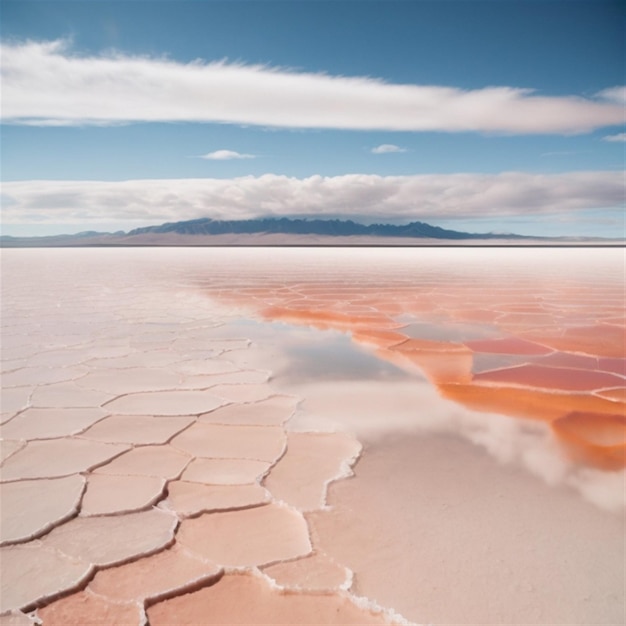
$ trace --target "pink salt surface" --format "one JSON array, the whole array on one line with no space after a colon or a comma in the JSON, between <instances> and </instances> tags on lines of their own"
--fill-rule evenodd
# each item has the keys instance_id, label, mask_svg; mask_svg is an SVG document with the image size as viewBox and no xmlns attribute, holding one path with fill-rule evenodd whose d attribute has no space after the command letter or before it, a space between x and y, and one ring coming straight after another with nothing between
<instances>
[{"instance_id":1,"label":"pink salt surface","mask_svg":"<svg viewBox=\"0 0 626 626\"><path fill-rule=\"evenodd\" d=\"M347 461L356 458L361 451L361 447L353 438L341 433L320 434L316 433L289 433L286 453L270 471L264 482L275 498L282 500L302 511L315 510L324 507L327 484L334 479L341 478L351 473Z\"/></svg>"},{"instance_id":2,"label":"pink salt surface","mask_svg":"<svg viewBox=\"0 0 626 626\"><path fill-rule=\"evenodd\" d=\"M75 474L62 478L18 481L0 484L0 501L4 510L12 512L11 516L2 514L0 528L0 544L22 542L44 534L53 527L72 517L78 510L85 485L85 478Z\"/></svg>"},{"instance_id":3,"label":"pink salt surface","mask_svg":"<svg viewBox=\"0 0 626 626\"><path fill-rule=\"evenodd\" d=\"M148 617L152 626L169 626L174 623L182 625L215 624L384 624L385 620L381 616L359 609L345 597L333 595L297 594L284 594L271 589L268 584L261 579L250 575L227 575L217 584L193 593L160 603L148 609Z\"/></svg>"},{"instance_id":4,"label":"pink salt surface","mask_svg":"<svg viewBox=\"0 0 626 626\"><path fill-rule=\"evenodd\" d=\"M229 567L240 567L262 565L308 554L311 550L306 522L300 513L274 503L245 510L208 514L193 519L183 520L177 535L178 542L184 547L203 557L213 559L217 562Z\"/></svg>"},{"instance_id":5,"label":"pink salt surface","mask_svg":"<svg viewBox=\"0 0 626 626\"><path fill-rule=\"evenodd\" d=\"M113 475L126 475L155 476L170 479L177 478L193 457L169 445L162 446L147 446L137 447L121 455L109 463L94 470L94 474Z\"/></svg>"},{"instance_id":6,"label":"pink salt surface","mask_svg":"<svg viewBox=\"0 0 626 626\"><path fill-rule=\"evenodd\" d=\"M99 408L86 408L37 408L27 409L12 419L8 424L4 425L2 431L4 436L10 439L33 440L58 438L79 433L87 429L107 415L106 411Z\"/></svg>"},{"instance_id":7,"label":"pink salt surface","mask_svg":"<svg viewBox=\"0 0 626 626\"><path fill-rule=\"evenodd\" d=\"M285 423L294 413L298 398L285 396L275 396L256 402L251 405L230 405L200 416L200 421L208 423L221 424L235 424L265 426L279 426Z\"/></svg>"},{"instance_id":8,"label":"pink salt surface","mask_svg":"<svg viewBox=\"0 0 626 626\"><path fill-rule=\"evenodd\" d=\"M189 416L155 417L150 416L110 416L101 420L80 434L82 438L106 442L120 442L132 444L164 444L195 421L195 417Z\"/></svg>"},{"instance_id":9,"label":"pink salt surface","mask_svg":"<svg viewBox=\"0 0 626 626\"><path fill-rule=\"evenodd\" d=\"M624 622L624 518L608 517L570 492L539 488L534 478L514 468L504 467L455 437L406 437L372 441L355 470L357 479L334 483L330 488L330 510L308 514L314 544L356 573L355 592L395 609L410 620L420 623L457 624L500 624L521 623L544 624L618 624Z\"/></svg>"},{"instance_id":10,"label":"pink salt surface","mask_svg":"<svg viewBox=\"0 0 626 626\"><path fill-rule=\"evenodd\" d=\"M113 602L126 602L143 603L147 601L153 601L187 591L191 591L208 584L216 583L223 571L216 563L199 557L175 544L173 547L154 555L137 560L127 564L100 571L89 584L88 590Z\"/></svg>"},{"instance_id":11,"label":"pink salt surface","mask_svg":"<svg viewBox=\"0 0 626 626\"><path fill-rule=\"evenodd\" d=\"M83 516L118 514L147 509L162 498L166 483L163 478L152 476L130 475L126 474L121 476L92 473L88 479L87 488L83 497L80 511Z\"/></svg>"},{"instance_id":12,"label":"pink salt surface","mask_svg":"<svg viewBox=\"0 0 626 626\"><path fill-rule=\"evenodd\" d=\"M108 410L119 414L138 415L152 414L160 416L200 414L214 409L226 403L223 399L204 391L157 391L150 393L135 393L117 398L105 405Z\"/></svg>"},{"instance_id":13,"label":"pink salt surface","mask_svg":"<svg viewBox=\"0 0 626 626\"><path fill-rule=\"evenodd\" d=\"M3 463L1 477L3 481L33 478L44 478L68 475L85 471L102 464L128 450L126 445L84 441L79 439L65 438L30 442L23 448L14 453Z\"/></svg>"},{"instance_id":14,"label":"pink salt surface","mask_svg":"<svg viewBox=\"0 0 626 626\"><path fill-rule=\"evenodd\" d=\"M73 407L88 408L100 406L109 400L112 400L115 394L85 389L73 382L67 382L37 387L32 394L30 401L33 407L40 408L66 408L68 398L71 398Z\"/></svg>"},{"instance_id":15,"label":"pink salt surface","mask_svg":"<svg viewBox=\"0 0 626 626\"><path fill-rule=\"evenodd\" d=\"M228 458L238 458L274 462L282 454L286 441L283 429L278 427L252 426L231 426L197 423L173 439L171 445L176 448L199 457Z\"/></svg>"},{"instance_id":16,"label":"pink salt surface","mask_svg":"<svg viewBox=\"0 0 626 626\"><path fill-rule=\"evenodd\" d=\"M258 481L270 468L269 462L246 459L213 459L195 458L187 467L181 476L183 480L208 484L225 485L233 485L253 483Z\"/></svg>"},{"instance_id":17,"label":"pink salt surface","mask_svg":"<svg viewBox=\"0 0 626 626\"><path fill-rule=\"evenodd\" d=\"M527 357L529 364L623 376L623 353L612 346L622 327L623 270L614 251L533 251L532 258L517 251L441 250L281 250L202 249L154 251L146 250L3 250L3 423L21 428L20 411L39 409L102 409L107 414L72 437L61 417L49 441L4 439L2 478L17 494L24 483L84 476L88 487L72 520L51 506L31 515L42 538L3 547L0 611L38 608L44 624L143 623L146 609L151 623L382 623L382 616L352 603L354 593L417 622L502 623L532 620L536 623L622 623L624 574L619 492L624 490L623 472L573 464L556 445L558 418L577 407L589 412L566 425L584 451L616 442L612 418L623 408L623 396L604 388L572 393L552 388L489 387L491 411L554 421L553 431L536 422L473 411L485 384L473 379L476 354ZM412 374L412 380L334 368L334 354L318 349L318 359L329 359L316 375L303 366L298 351L319 345L296 324L351 333L355 342L377 348L372 354ZM473 323L488 324L492 344L467 348L454 336L434 337L402 334L407 324L416 333L422 321L443 333L459 321L470 337ZM273 316L293 325L262 332L253 325L229 324L236 316ZM366 445L354 479L341 481L359 448L355 433ZM16 505L1 508L6 519L16 516ZM602 436L592 420L603 420L608 429ZM223 567L249 569L221 576ZM458 402L442 401L436 389Z\"/></svg>"},{"instance_id":18,"label":"pink salt surface","mask_svg":"<svg viewBox=\"0 0 626 626\"><path fill-rule=\"evenodd\" d=\"M259 485L206 485L193 482L173 481L168 484L168 497L165 504L177 513L179 517L183 518L195 516L207 512L248 508L267 503L270 495Z\"/></svg>"},{"instance_id":19,"label":"pink salt surface","mask_svg":"<svg viewBox=\"0 0 626 626\"><path fill-rule=\"evenodd\" d=\"M263 573L271 579L280 588L296 591L304 589L315 591L332 591L348 587L351 581L349 571L326 555L321 553L317 553L292 561L282 562L262 568Z\"/></svg>"},{"instance_id":20,"label":"pink salt surface","mask_svg":"<svg viewBox=\"0 0 626 626\"><path fill-rule=\"evenodd\" d=\"M114 626L142 624L143 611L141 606L135 603L119 604L88 592L80 592L58 601L40 610L38 614L46 626Z\"/></svg>"}]
</instances>

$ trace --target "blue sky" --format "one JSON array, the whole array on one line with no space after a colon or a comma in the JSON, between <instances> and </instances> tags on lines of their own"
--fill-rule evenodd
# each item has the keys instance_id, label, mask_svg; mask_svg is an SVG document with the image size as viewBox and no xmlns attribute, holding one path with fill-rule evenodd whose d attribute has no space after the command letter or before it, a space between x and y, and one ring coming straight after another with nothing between
<instances>
[{"instance_id":1,"label":"blue sky","mask_svg":"<svg viewBox=\"0 0 626 626\"><path fill-rule=\"evenodd\" d=\"M222 219L239 219L261 215L309 215L403 222L416 220L472 231L517 232L521 234L623 236L624 99L624 5L620 2L561 0L403 0L178 1L74 2L2 0L3 83L2 122L3 234L36 234L119 229L204 216Z\"/></svg>"}]
</instances>

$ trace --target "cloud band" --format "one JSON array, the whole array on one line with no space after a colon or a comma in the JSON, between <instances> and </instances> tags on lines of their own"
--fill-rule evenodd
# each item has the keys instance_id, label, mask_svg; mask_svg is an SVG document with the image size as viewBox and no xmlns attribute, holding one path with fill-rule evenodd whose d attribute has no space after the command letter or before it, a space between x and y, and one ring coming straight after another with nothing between
<instances>
[{"instance_id":1,"label":"cloud band","mask_svg":"<svg viewBox=\"0 0 626 626\"><path fill-rule=\"evenodd\" d=\"M495 174L443 174L406 176L348 175L332 177L313 176L301 179L270 174L229 179L189 179L109 181L16 181L3 184L3 223L56 223L121 222L157 223L205 217L234 220L266 216L303 215L323 217L352 217L371 216L379 220L420 220L525 216L566 215L579 210L622 208L624 198L623 172L595 171L545 175L514 172Z\"/></svg>"},{"instance_id":2,"label":"cloud band","mask_svg":"<svg viewBox=\"0 0 626 626\"><path fill-rule=\"evenodd\" d=\"M348 77L290 71L275 68L218 62L181 63L166 59L115 54L95 56L78 56L70 51L67 41L51 41L2 45L3 120L10 123L44 125L114 124L134 122L166 121L211 122L259 125L273 127L370 130L526 133L577 133L624 123L624 109L613 97L620 88L609 88L598 99L538 96L530 90L504 86L470 90L447 87L389 83L366 77Z\"/></svg>"}]
</instances>

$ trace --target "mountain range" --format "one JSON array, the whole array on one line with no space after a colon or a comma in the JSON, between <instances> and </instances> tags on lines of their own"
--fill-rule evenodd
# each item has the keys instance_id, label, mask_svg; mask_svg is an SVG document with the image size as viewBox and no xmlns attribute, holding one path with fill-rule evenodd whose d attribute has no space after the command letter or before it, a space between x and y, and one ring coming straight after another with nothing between
<instances>
[{"instance_id":1,"label":"mountain range","mask_svg":"<svg viewBox=\"0 0 626 626\"><path fill-rule=\"evenodd\" d=\"M175 222L139 228L125 232L106 233L91 231L70 235L59 235L39 237L20 237L0 236L0 246L5 247L127 246L200 245L429 245L474 245L478 244L529 245L551 242L570 243L587 243L599 240L580 238L566 238L550 239L509 234L471 233L445 229L418 221L403 225L381 224L362 224L349 220L288 218L284 217L225 221L206 218Z\"/></svg>"}]
</instances>

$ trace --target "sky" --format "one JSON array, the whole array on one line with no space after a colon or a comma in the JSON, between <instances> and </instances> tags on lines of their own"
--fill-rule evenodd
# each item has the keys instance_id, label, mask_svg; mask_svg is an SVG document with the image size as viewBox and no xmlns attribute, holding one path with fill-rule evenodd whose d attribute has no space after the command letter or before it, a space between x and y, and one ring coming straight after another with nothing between
<instances>
[{"instance_id":1,"label":"sky","mask_svg":"<svg viewBox=\"0 0 626 626\"><path fill-rule=\"evenodd\" d=\"M2 234L17 236L119 230L202 217L233 220L272 216L345 218L366 223L419 221L470 232L510 232L527 235L624 237L625 62L626 6L622 1L587 0L145 0L107 1L3 0L0 6Z\"/></svg>"}]
</instances>

